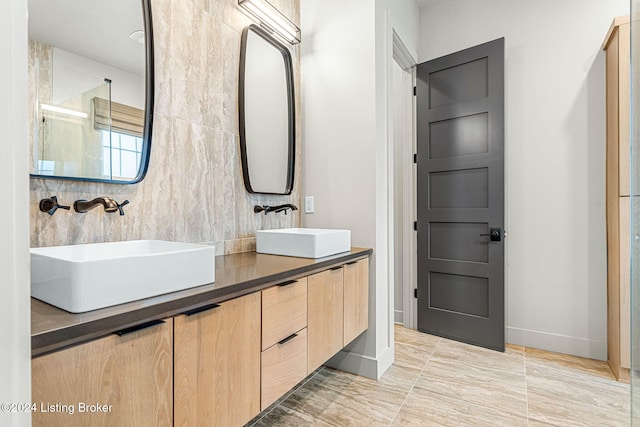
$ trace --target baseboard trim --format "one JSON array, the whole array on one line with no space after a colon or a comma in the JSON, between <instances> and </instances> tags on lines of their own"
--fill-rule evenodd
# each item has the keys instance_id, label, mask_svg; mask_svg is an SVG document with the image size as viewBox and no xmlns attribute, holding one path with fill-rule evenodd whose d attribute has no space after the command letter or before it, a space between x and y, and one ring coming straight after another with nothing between
<instances>
[{"instance_id":1,"label":"baseboard trim","mask_svg":"<svg viewBox=\"0 0 640 427\"><path fill-rule=\"evenodd\" d=\"M386 349L376 358L360 354L349 352L342 350L330 359L325 365L337 369L373 379L379 379L394 362L394 350L392 346Z\"/></svg>"},{"instance_id":2,"label":"baseboard trim","mask_svg":"<svg viewBox=\"0 0 640 427\"><path fill-rule=\"evenodd\" d=\"M593 359L607 361L607 345L606 341L601 341L539 331L510 327L506 327L506 343L528 347Z\"/></svg>"}]
</instances>

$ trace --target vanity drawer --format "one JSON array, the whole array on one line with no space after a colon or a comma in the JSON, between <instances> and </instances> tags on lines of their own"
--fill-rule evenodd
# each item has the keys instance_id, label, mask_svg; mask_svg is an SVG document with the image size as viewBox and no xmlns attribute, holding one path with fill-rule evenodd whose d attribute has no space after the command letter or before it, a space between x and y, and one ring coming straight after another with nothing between
<instances>
[{"instance_id":1,"label":"vanity drawer","mask_svg":"<svg viewBox=\"0 0 640 427\"><path fill-rule=\"evenodd\" d=\"M307 278L303 278L295 281L289 281L282 284L271 287L262 291L262 350L265 350L287 337L307 326Z\"/></svg>"},{"instance_id":2,"label":"vanity drawer","mask_svg":"<svg viewBox=\"0 0 640 427\"><path fill-rule=\"evenodd\" d=\"M274 345L268 349L262 352L261 361L261 372L262 376L261 387L261 410L265 409L307 376L307 328L304 329Z\"/></svg>"}]
</instances>

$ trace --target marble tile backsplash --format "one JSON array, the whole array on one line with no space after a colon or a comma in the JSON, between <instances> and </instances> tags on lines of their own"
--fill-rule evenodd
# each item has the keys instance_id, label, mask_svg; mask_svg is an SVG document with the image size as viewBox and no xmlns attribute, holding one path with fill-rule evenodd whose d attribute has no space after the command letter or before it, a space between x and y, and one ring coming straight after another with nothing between
<instances>
[{"instance_id":1,"label":"marble tile backsplash","mask_svg":"<svg viewBox=\"0 0 640 427\"><path fill-rule=\"evenodd\" d=\"M148 172L143 182L132 185L90 183L45 179L31 179L31 247L142 239L157 239L212 244L216 245L217 254L255 251L255 231L261 229L295 227L300 225L300 211L266 215L253 213L253 205L292 203L300 206L300 99L299 47L292 47L296 95L297 143L295 186L290 196L250 195L244 188L240 159L238 119L238 90L240 35L243 28L253 22L237 8L237 0L151 0L154 29L155 59L155 106L151 154ZM71 205L76 200L107 196L120 201L129 200L124 216L106 213L99 207L85 214L63 211L50 216L38 210L39 200L56 194L61 203ZM280 0L271 2L293 20L299 23L299 0Z\"/></svg>"}]
</instances>

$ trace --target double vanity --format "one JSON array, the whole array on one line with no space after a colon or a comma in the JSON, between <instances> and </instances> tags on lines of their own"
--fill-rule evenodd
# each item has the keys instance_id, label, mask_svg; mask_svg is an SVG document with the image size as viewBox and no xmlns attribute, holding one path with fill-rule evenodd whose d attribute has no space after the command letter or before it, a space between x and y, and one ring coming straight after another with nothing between
<instances>
[{"instance_id":1,"label":"double vanity","mask_svg":"<svg viewBox=\"0 0 640 427\"><path fill-rule=\"evenodd\" d=\"M257 230L300 225L299 213L284 217L300 200L300 188L294 184L296 165L300 158L294 85L299 72L299 53L290 46L300 41L298 27L290 21L294 37L279 40L261 26L236 27L247 13L254 19L286 16L266 1L266 16L252 15L250 2L242 0L194 7L175 4L169 9L148 0L133 2L75 1L65 5L29 0L29 128L31 176L37 180L71 180L79 186L35 185L32 199L40 199L39 212L33 209L34 237L44 228L60 233L31 243L36 246L111 236L115 239L149 235L145 222L151 214L161 237L165 223L172 238L229 244L228 253L256 231L256 251L215 257L215 247L150 240L36 248L32 249L32 379L33 425L169 426L174 425L239 426L248 422L366 330L368 323L369 263L371 249L351 248L349 232L305 229ZM228 210L226 199L245 192L264 195L252 211ZM95 197L108 190L131 200L127 214L112 197ZM172 200L170 209L156 205L159 187L166 195L185 194ZM154 57L173 67L155 77ZM152 124L157 88L163 116ZM242 167L243 190L233 165L236 150ZM165 159L150 166L152 131L159 137L153 145L155 159ZM69 44L63 34L93 34ZM78 199L73 208L64 205L78 192L89 201ZM238 78L226 65L239 61ZM151 185L143 181L149 170L155 179ZM290 10L299 10L299 0L291 1ZM233 152L226 139L240 143ZM237 31L239 46L233 46L233 31ZM237 110L222 100L237 100ZM169 133L162 124L173 123Z\"/></svg>"},{"instance_id":2,"label":"double vanity","mask_svg":"<svg viewBox=\"0 0 640 427\"><path fill-rule=\"evenodd\" d=\"M33 414L33 425L204 425L239 426L247 423L367 329L370 249L350 248L350 250L320 258L306 258L251 252L211 257L209 267L214 267L215 283L194 287L187 285L181 290L85 312L71 313L32 298L32 401L40 405ZM171 246L172 242L121 242L107 245L96 259L111 263L111 275L94 269L96 285L135 288L118 282L125 279L114 265L114 253L147 249L155 245ZM183 257L181 262L162 261L191 280L194 267ZM155 256L138 257L143 271L154 277L154 267L147 263ZM292 231L296 234L322 234L320 230ZM316 244L320 238L301 236L310 240L302 245ZM92 283L90 274L86 282L75 285L90 288ZM184 284L178 275L171 280L179 285ZM76 257L88 249L77 247ZM74 247L49 249L70 250Z\"/></svg>"}]
</instances>

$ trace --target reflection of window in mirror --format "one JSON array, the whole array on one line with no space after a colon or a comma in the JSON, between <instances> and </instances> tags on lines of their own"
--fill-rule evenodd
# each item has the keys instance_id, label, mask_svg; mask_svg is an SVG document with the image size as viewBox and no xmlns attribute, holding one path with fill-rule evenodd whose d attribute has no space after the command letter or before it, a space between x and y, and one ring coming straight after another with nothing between
<instances>
[{"instance_id":1,"label":"reflection of window in mirror","mask_svg":"<svg viewBox=\"0 0 640 427\"><path fill-rule=\"evenodd\" d=\"M130 180L136 177L142 154L144 130L144 110L98 97L93 98L94 125L95 129L100 131L102 146L101 166L104 179L121 180Z\"/></svg>"},{"instance_id":2,"label":"reflection of window in mirror","mask_svg":"<svg viewBox=\"0 0 640 427\"><path fill-rule=\"evenodd\" d=\"M138 172L138 167L142 153L142 148L143 138L115 132L111 132L102 130L103 150L103 175L108 179L134 179Z\"/></svg>"},{"instance_id":3,"label":"reflection of window in mirror","mask_svg":"<svg viewBox=\"0 0 640 427\"><path fill-rule=\"evenodd\" d=\"M150 15L150 0L66 0L62 2L47 0L28 0L29 52L29 138L32 146L30 162L32 176L107 182L132 183L140 181L146 172L149 155L153 98L153 51ZM113 136L106 137L105 133L114 132ZM132 167L133 158L139 163Z\"/></svg>"}]
</instances>

